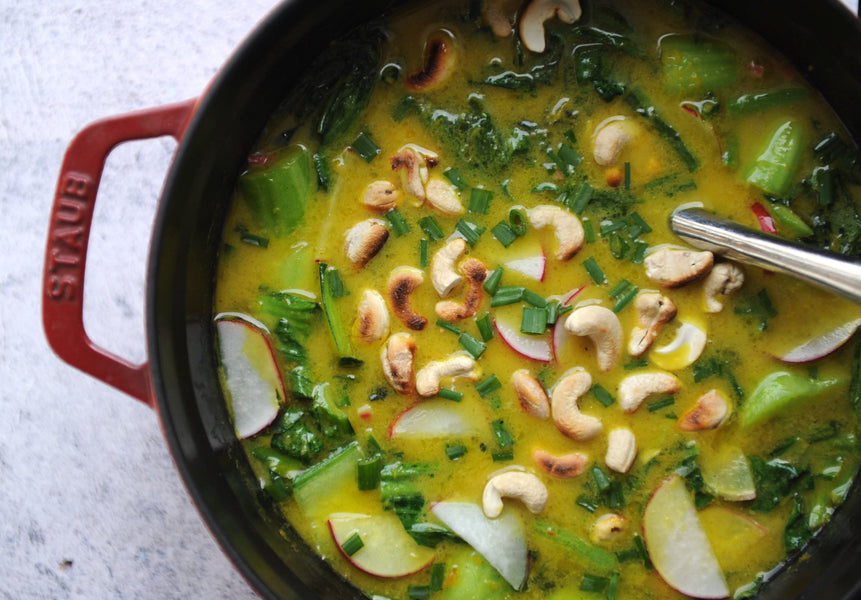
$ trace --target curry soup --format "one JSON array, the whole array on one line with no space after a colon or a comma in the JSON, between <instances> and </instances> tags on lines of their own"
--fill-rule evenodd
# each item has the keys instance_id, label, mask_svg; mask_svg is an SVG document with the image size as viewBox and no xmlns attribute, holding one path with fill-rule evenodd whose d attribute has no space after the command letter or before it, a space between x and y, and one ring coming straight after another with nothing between
<instances>
[{"instance_id":1,"label":"curry soup","mask_svg":"<svg viewBox=\"0 0 861 600\"><path fill-rule=\"evenodd\" d=\"M667 225L672 210L691 204L780 235L857 256L861 240L853 145L828 107L780 57L722 16L689 3L592 0L567 4L544 23L537 5L436 2L362 29L330 49L271 120L242 177L223 234L214 311L224 385L234 424L261 482L311 548L371 598L649 598L751 596L776 568L803 547L844 499L857 467L855 358L859 308L787 278L682 247Z\"/></svg>"}]
</instances>

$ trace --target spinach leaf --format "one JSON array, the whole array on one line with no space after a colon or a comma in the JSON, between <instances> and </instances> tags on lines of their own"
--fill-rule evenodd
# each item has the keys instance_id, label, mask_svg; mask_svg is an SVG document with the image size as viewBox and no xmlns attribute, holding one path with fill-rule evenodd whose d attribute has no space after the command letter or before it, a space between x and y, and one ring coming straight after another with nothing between
<instances>
[{"instance_id":1,"label":"spinach leaf","mask_svg":"<svg viewBox=\"0 0 861 600\"><path fill-rule=\"evenodd\" d=\"M787 553L791 553L800 549L811 539L813 534L808 524L807 516L804 510L803 500L800 494L795 494L792 499L792 509L784 531L784 536L785 546Z\"/></svg>"},{"instance_id":2,"label":"spinach leaf","mask_svg":"<svg viewBox=\"0 0 861 600\"><path fill-rule=\"evenodd\" d=\"M775 458L767 461L760 457L752 456L749 459L753 473L757 496L751 505L752 509L761 512L768 512L778 506L782 500L790 494L795 486L807 472L796 467L787 461Z\"/></svg>"}]
</instances>

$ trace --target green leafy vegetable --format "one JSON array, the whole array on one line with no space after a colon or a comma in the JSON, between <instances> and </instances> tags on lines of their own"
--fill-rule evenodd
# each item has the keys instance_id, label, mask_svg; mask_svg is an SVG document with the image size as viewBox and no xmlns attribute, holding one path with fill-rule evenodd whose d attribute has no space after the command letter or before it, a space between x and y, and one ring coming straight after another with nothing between
<instances>
[{"instance_id":1,"label":"green leafy vegetable","mask_svg":"<svg viewBox=\"0 0 861 600\"><path fill-rule=\"evenodd\" d=\"M784 411L788 410L796 403L815 396L840 384L840 380L835 379L815 380L808 377L784 371L779 371L767 375L752 392L742 406L740 413L742 427L747 428L758 425Z\"/></svg>"}]
</instances>

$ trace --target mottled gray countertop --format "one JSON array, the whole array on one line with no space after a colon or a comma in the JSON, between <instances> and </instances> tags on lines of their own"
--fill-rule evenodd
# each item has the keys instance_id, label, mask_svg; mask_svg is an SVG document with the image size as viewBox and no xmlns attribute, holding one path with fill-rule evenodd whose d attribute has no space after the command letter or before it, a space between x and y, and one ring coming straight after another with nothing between
<instances>
[{"instance_id":1,"label":"mottled gray countertop","mask_svg":"<svg viewBox=\"0 0 861 600\"><path fill-rule=\"evenodd\" d=\"M3 233L0 237L0 599L251 599L257 597L220 552L189 500L168 453L153 410L65 365L50 352L42 332L40 276L50 204L65 146L80 128L97 118L197 96L237 44L277 1L141 0L137 2L58 0L43 2L0 0L0 219ZM143 320L144 272L152 216L174 145L170 139L124 144L110 156L97 207L90 249L85 321L92 339L136 363L144 360ZM858 0L845 0L855 10Z\"/></svg>"}]
</instances>

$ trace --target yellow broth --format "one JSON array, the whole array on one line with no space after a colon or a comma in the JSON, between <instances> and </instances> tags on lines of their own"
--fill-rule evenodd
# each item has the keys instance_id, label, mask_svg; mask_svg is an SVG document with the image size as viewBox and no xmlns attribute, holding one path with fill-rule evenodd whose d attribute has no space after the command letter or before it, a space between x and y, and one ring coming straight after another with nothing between
<instances>
[{"instance_id":1,"label":"yellow broth","mask_svg":"<svg viewBox=\"0 0 861 600\"><path fill-rule=\"evenodd\" d=\"M681 598L632 551L641 532L643 509L656 488L698 450L697 465L723 448L737 447L748 457L785 460L812 476L796 482L771 511L756 510L756 501L729 501L704 486L696 496L705 503L702 522L732 594L788 558L783 535L798 493L806 512L825 497L826 514L815 523L814 531L825 522L857 468L856 423L849 388L856 342L805 364L784 364L773 356L859 316L856 307L778 275L747 267L743 288L723 298L723 311L706 313L702 280L664 290L646 276L643 263L617 257L600 225L619 219L594 199L578 217L597 233L571 260L557 261L554 228L532 228L505 249L489 231L515 207L558 206L561 191L575 192L585 178L598 194L622 194L637 201L621 211L638 214L652 230L627 243L679 244L666 224L673 209L690 202L748 225L758 226L752 204L770 204L761 191L744 179L774 127L790 119L804 131L805 147L788 199L794 212L809 223L818 209L816 194L800 183L820 164L811 147L830 132L849 139L828 107L784 61L742 29L727 22L703 35L733 47L738 80L710 91L666 94L659 53L664 36L694 31L678 3L583 2L584 17L571 26L554 19L546 23L547 34L563 40L565 51L550 84L537 83L534 90L512 90L476 83L506 70L525 72L543 58L517 44L517 35L495 38L481 18L465 19L466 8L444 1L388 19L379 65L401 65L400 77L377 81L362 116L326 150L332 179L328 190L316 189L297 228L281 237L260 224L240 188L224 229L214 311L247 314L274 329L277 324L260 307L261 290L295 290L320 303L319 262L335 267L349 294L337 300L337 310L350 330L364 289L384 291L392 270L400 266L420 267L421 218L432 215L448 238L462 217L487 228L466 256L480 259L489 270L543 248L547 271L541 282L505 269L503 285L523 286L547 299L581 288L571 304L615 307L609 292L624 279L641 292L658 290L674 301L679 313L642 357L627 355L628 338L639 317L632 301L617 312L624 333L622 356L609 373L598 370L595 345L586 337L567 339L556 359L544 364L516 353L495 334L477 360L481 380L496 374L501 389L481 398L473 379L445 379L442 386L464 394L453 408L479 431L474 435L413 440L389 435L394 421L416 403L439 400L398 395L384 377L380 354L386 339L371 344L352 339L359 366L341 366L325 318L316 310L306 347L314 381L344 388L350 403L341 407L365 456L373 455L369 435L381 445L384 461L431 464L434 475L416 480L425 501L418 521L440 524L428 510L434 502L450 500L480 503L488 477L512 465L536 475L548 489L548 505L537 518L515 499L504 504L524 522L531 570L524 590L503 589L499 597L564 599L602 596L579 591L585 576L618 577L617 598ZM579 402L583 412L601 419L602 434L586 442L569 439L548 419L531 418L521 408L510 380L512 371L527 367L549 390L572 367L581 367L615 397L622 379L636 373L657 371L654 349L671 343L682 321L704 329L709 342L695 363L670 369L682 383L671 404L651 410L652 396L630 415L588 393ZM406 95L453 113L465 111L470 94L478 94L495 124L507 130L518 124L532 132L530 151L515 155L497 171L469 165L414 113L395 120L392 113ZM573 82L562 73L575 60L576 26L617 22L620 14L631 28L619 27L644 55L611 50L613 76L641 90L701 164L691 172L650 120L636 114L623 94L607 102L599 98L590 82ZM335 512L382 514L380 490L358 491L352 481L319 502L310 520L291 497L279 503L288 521L324 559L366 593L404 600L410 587L430 585L429 567L402 578L384 579L358 571L339 551L325 522ZM445 215L404 192L402 174L393 170L389 159L408 143L439 155L428 176L445 180L443 171L454 167L470 184L493 192L488 214ZM345 232L361 220L385 217L361 204L367 185L376 180L388 180L402 190L398 208L411 232L398 236L391 231L383 248L361 269L345 255ZM781 411L761 425L741 427L740 406L766 375L780 370L840 384ZM463 350L457 335L439 326L429 265L446 240L428 241L424 283L410 296L415 310L430 321L422 331L410 331L391 313L390 333L409 332L416 344L415 369ZM315 153L321 143L313 128L286 110L271 120L254 153L274 161L299 145ZM443 29L457 62L443 83L418 92L405 89L404 74L421 69L425 40ZM592 139L598 125L621 114L637 133L612 167L597 165L592 156ZM712 388L730 401L730 418L716 429L685 433L676 421ZM611 553L615 561L611 572L599 569L535 526L536 518ZM785 88L807 88L806 99L741 115L729 114L730 99ZM571 480L548 477L532 459L536 448L557 455L579 452L589 457L588 470ZM606 468L607 433L618 427L629 427L637 439L638 456L626 474ZM435 546L433 562L446 565L442 590L431 590L431 597L442 597L456 575L464 544L447 539ZM485 291L476 315L453 325L481 340L475 320L487 314L518 324L523 304L493 308ZM628 523L616 540L597 543L589 539L596 519L607 512L622 515ZM621 488L625 504L609 508L596 491L592 467L598 467ZM562 174L545 151L573 144L583 159L570 174ZM379 146L379 155L367 162L347 148L362 130ZM514 441L509 460L494 461L500 448L490 423L501 419ZM713 114L694 115L680 106L683 101L716 100L721 105ZM773 306L772 318L743 313L765 293ZM244 442L248 450L269 446L277 424ZM726 371L702 378L696 367L725 358ZM597 285L583 264L593 258L607 277ZM272 477L263 462L249 458L265 487ZM275 352L285 377L296 363ZM445 449L461 444L464 456L450 460ZM283 406L309 407L289 393ZM469 205L470 188L458 192L464 208ZM458 302L463 296L463 285L450 296ZM525 66L516 64L517 52L524 53ZM721 153L737 152L727 165ZM698 483L688 478L692 498ZM323 461L331 447L312 460Z\"/></svg>"}]
</instances>

